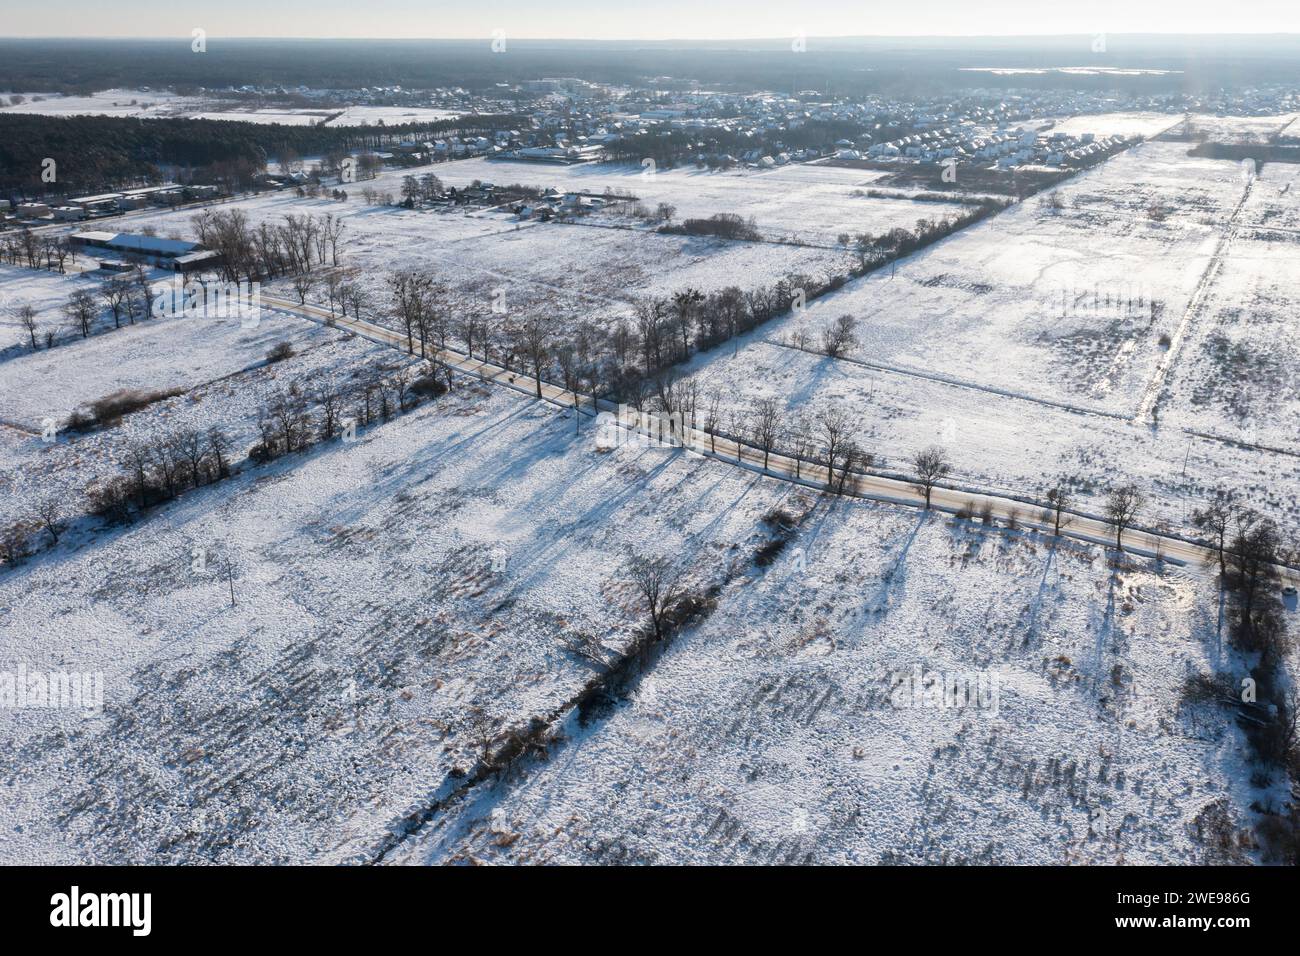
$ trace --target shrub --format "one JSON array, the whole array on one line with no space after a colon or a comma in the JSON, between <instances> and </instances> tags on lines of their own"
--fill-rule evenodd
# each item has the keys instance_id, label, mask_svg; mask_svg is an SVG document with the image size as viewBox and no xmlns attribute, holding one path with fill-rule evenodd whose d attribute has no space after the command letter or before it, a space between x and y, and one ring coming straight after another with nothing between
<instances>
[{"instance_id":1,"label":"shrub","mask_svg":"<svg viewBox=\"0 0 1300 956\"><path fill-rule=\"evenodd\" d=\"M87 431L118 426L124 416L145 408L154 403L183 394L186 389L179 387L154 391L123 389L89 403L85 410L81 409L74 410L65 424L66 430Z\"/></svg>"},{"instance_id":2,"label":"shrub","mask_svg":"<svg viewBox=\"0 0 1300 956\"><path fill-rule=\"evenodd\" d=\"M447 390L446 384L435 375L424 375L413 380L409 387L409 391L420 399L435 398L445 394Z\"/></svg>"},{"instance_id":3,"label":"shrub","mask_svg":"<svg viewBox=\"0 0 1300 956\"><path fill-rule=\"evenodd\" d=\"M268 364L272 364L291 358L295 353L291 344L286 341L282 341L270 349L266 355L266 360Z\"/></svg>"},{"instance_id":4,"label":"shrub","mask_svg":"<svg viewBox=\"0 0 1300 956\"><path fill-rule=\"evenodd\" d=\"M247 456L253 462L259 464L264 464L273 460L278 456L278 451L275 445L262 442L258 442L249 448Z\"/></svg>"},{"instance_id":5,"label":"shrub","mask_svg":"<svg viewBox=\"0 0 1300 956\"><path fill-rule=\"evenodd\" d=\"M788 538L783 536L769 540L758 549L755 555L755 563L761 567L766 567L771 565L787 546Z\"/></svg>"},{"instance_id":6,"label":"shrub","mask_svg":"<svg viewBox=\"0 0 1300 956\"><path fill-rule=\"evenodd\" d=\"M31 528L24 523L15 523L0 531L0 559L8 566L12 568L20 564L29 552L29 542L31 534Z\"/></svg>"},{"instance_id":7,"label":"shrub","mask_svg":"<svg viewBox=\"0 0 1300 956\"><path fill-rule=\"evenodd\" d=\"M759 240L761 236L753 220L746 220L733 213L717 213L707 219L687 219L678 227L664 227L659 231L700 236L711 236L730 239Z\"/></svg>"},{"instance_id":8,"label":"shrub","mask_svg":"<svg viewBox=\"0 0 1300 956\"><path fill-rule=\"evenodd\" d=\"M130 481L125 476L116 476L91 486L87 491L90 513L110 523L124 523L131 518L132 489Z\"/></svg>"}]
</instances>

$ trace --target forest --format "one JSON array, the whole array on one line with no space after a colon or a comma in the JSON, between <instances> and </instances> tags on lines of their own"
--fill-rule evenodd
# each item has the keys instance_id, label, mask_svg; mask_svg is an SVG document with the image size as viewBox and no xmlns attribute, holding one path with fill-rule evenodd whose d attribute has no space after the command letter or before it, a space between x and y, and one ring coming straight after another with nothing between
<instances>
[{"instance_id":1,"label":"forest","mask_svg":"<svg viewBox=\"0 0 1300 956\"><path fill-rule=\"evenodd\" d=\"M0 196L63 194L76 195L138 182L156 182L164 178L163 169L187 171L181 178L206 181L222 170L237 167L255 170L286 151L295 156L323 155L332 152L381 147L413 136L478 135L519 122L518 116L485 115L392 126L338 127L259 124L235 121L178 118L138 119L94 116L53 117L31 114L0 113ZM47 157L56 160L57 180L52 183L42 182L42 163Z\"/></svg>"}]
</instances>

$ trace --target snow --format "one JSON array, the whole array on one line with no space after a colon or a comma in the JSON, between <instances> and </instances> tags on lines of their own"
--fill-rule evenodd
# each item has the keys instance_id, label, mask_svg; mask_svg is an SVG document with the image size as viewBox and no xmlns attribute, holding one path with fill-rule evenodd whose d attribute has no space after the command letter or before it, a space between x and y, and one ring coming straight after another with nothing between
<instances>
[{"instance_id":1,"label":"snow","mask_svg":"<svg viewBox=\"0 0 1300 956\"><path fill-rule=\"evenodd\" d=\"M46 93L23 93L25 102L11 105L8 98L15 94L0 94L0 112L56 116L93 115L138 118L177 117L291 125L311 125L327 122L331 125L374 125L381 119L385 125L432 121L455 118L460 113L436 108L367 106L296 108L264 108L250 109L238 102L223 98L218 94L203 96L184 96L165 91L145 91L126 89L111 89L84 96L76 96Z\"/></svg>"},{"instance_id":2,"label":"snow","mask_svg":"<svg viewBox=\"0 0 1300 956\"><path fill-rule=\"evenodd\" d=\"M340 126L375 125L381 121L388 126L453 119L463 114L456 111L423 107L355 106L349 106L336 118L329 121L327 125Z\"/></svg>"},{"instance_id":3,"label":"snow","mask_svg":"<svg viewBox=\"0 0 1300 956\"><path fill-rule=\"evenodd\" d=\"M63 325L65 321L60 312L74 289L82 288L93 292L100 284L88 277L74 276L61 276L56 273L0 263L0 357L16 346L29 346L29 335L18 320L17 309L30 304L36 311L36 321L40 330Z\"/></svg>"},{"instance_id":4,"label":"snow","mask_svg":"<svg viewBox=\"0 0 1300 956\"><path fill-rule=\"evenodd\" d=\"M364 205L359 194L366 183L349 186L349 201L303 200L284 192L238 201L251 222L280 221L286 214L334 214L345 221L344 247L357 282L367 288L376 304L388 301L387 276L402 268L427 268L447 285L455 308L488 311L500 300L515 315L544 309L559 329L583 318L593 318L603 325L630 313L637 296L670 293L690 284L706 291L733 284L772 283L789 271L818 275L845 271L849 257L841 250L657 234L643 229L616 228L582 220L577 224L520 222L506 209L464 215L463 211L415 210ZM155 212L132 220L130 228L193 229L189 222L180 223L175 213ZM277 291L292 298L292 290L283 281Z\"/></svg>"},{"instance_id":5,"label":"snow","mask_svg":"<svg viewBox=\"0 0 1300 956\"><path fill-rule=\"evenodd\" d=\"M476 180L505 184L513 183L600 194L609 189L631 192L653 211L661 201L676 206L676 219L707 218L721 212L755 219L759 230L766 239L788 239L834 246L840 233L883 233L896 226L911 228L918 218L928 218L949 208L897 199L853 196L854 189L864 191L887 173L875 170L857 170L810 164L794 164L766 170L704 171L691 166L656 171L646 176L640 166L616 164L581 164L562 166L508 160L474 159L438 165L431 170L448 185L465 186Z\"/></svg>"},{"instance_id":6,"label":"snow","mask_svg":"<svg viewBox=\"0 0 1300 956\"><path fill-rule=\"evenodd\" d=\"M448 772L467 763L466 714L475 705L508 722L544 712L576 691L587 672L557 639L586 631L617 644L635 613L620 573L625 547L699 558L701 576L753 533L759 515L786 490L738 470L666 449L597 450L591 430L575 437L571 420L518 394L466 386L349 444L338 442L182 498L136 526L104 533L75 550L47 553L0 579L0 638L9 660L31 669L104 672L105 715L87 718L65 711L0 710L0 735L7 757L0 808L0 858L9 861L335 861L366 853L391 820L441 785ZM232 609L218 555L232 555L237 603ZM213 555L212 566L194 571L196 548Z\"/></svg>"},{"instance_id":7,"label":"snow","mask_svg":"<svg viewBox=\"0 0 1300 956\"><path fill-rule=\"evenodd\" d=\"M456 390L392 421L188 493L125 528L79 523L23 566L0 573L0 667L104 673L104 713L0 708L0 860L7 862L359 862L465 862L1200 863L1208 860L1195 820L1217 805L1244 828L1255 800L1240 734L1225 712L1187 697L1187 677L1248 667L1219 632L1216 584L1204 568L1130 559L1115 567L1102 549L866 501L836 500L677 448L597 445L592 424L514 392L459 379ZM1040 195L693 360L685 371L736 410L775 396L789 416L839 403L880 469L902 471L914 450L940 442L956 462L956 483L1025 496L1065 473L1079 478L1081 507L1095 511L1107 482L1135 479L1150 497L1138 523L1188 528L1188 513L1222 482L1294 533L1300 529L1297 362L1296 166L1268 163L1252 182L1235 163L1189 157L1187 143L1148 142L1062 184L1059 209ZM846 254L824 241L847 222L871 232L942 214L944 206L852 196L876 174L815 165L730 174L532 166L473 160L423 168L454 184L476 178L601 191L608 185L678 205L678 217L735 210L808 245L694 239L602 223L518 223L504 210L447 213L366 206L356 183L346 204L279 193L237 201L253 223L306 212L344 217L346 266L380 299L389 269L428 267L449 283L453 308L485 308L501 287L511 314L607 324L627 315L637 296L844 270ZM268 310L257 329L212 319L155 319L30 353L14 320L0 311L0 519L24 516L47 495L79 508L85 485L118 469L129 443L182 427L222 427L239 453L255 439L257 412L271 396L407 367L414 359L348 333ZM565 642L588 637L617 652L644 618L625 569L630 548L677 560L703 611L619 693L581 720L568 706L595 673ZM506 728L550 721L560 736L511 775L455 792L475 764L475 712ZM893 707L891 678L915 671L996 676L998 712ZM103 431L42 441L41 423L119 388L179 390ZM95 279L1 266L0 305L29 302L52 324L71 290ZM860 348L839 360L791 347L846 312L859 318ZM146 210L129 221L192 237L188 214ZM793 515L791 538L768 565L754 557L774 540L773 509ZM396 840L400 821L437 804L430 826ZM297 354L267 365L266 351L287 339ZM400 172L371 185L396 191Z\"/></svg>"},{"instance_id":8,"label":"snow","mask_svg":"<svg viewBox=\"0 0 1300 956\"><path fill-rule=\"evenodd\" d=\"M143 117L168 117L189 115L189 111L200 107L204 101L196 97L181 96L167 91L144 91L129 89L110 89L83 96L65 95L46 93L22 93L26 101L20 104L8 103L11 93L2 98L7 105L0 106L0 112L54 116L95 115L136 118Z\"/></svg>"},{"instance_id":9,"label":"snow","mask_svg":"<svg viewBox=\"0 0 1300 956\"><path fill-rule=\"evenodd\" d=\"M85 486L120 471L133 440L154 441L172 430L221 428L228 436L235 459L257 439L256 414L277 392L295 390L308 395L330 379L341 385L367 369L398 366L410 362L399 352L266 309L257 328L243 328L238 320L197 317L152 319L0 363L0 377L6 397L1 432L7 441L0 449L0 467L6 493L0 501L0 523L31 515L36 504L50 496L62 502L65 513L72 517L86 511ZM124 389L180 393L126 416L117 427L80 434L62 429L74 408ZM265 359L272 346L287 341L296 355L272 365ZM47 428L55 429L53 441L46 437Z\"/></svg>"},{"instance_id":10,"label":"snow","mask_svg":"<svg viewBox=\"0 0 1300 956\"><path fill-rule=\"evenodd\" d=\"M1048 133L1063 132L1071 136L1081 136L1090 132L1098 139L1118 135L1127 138L1139 137L1150 138L1178 125L1180 119L1167 113L1124 112L1098 114L1080 114L1056 120Z\"/></svg>"},{"instance_id":11,"label":"snow","mask_svg":"<svg viewBox=\"0 0 1300 956\"><path fill-rule=\"evenodd\" d=\"M1237 163L1187 157L1187 144L1149 142L1071 180L1059 189L1066 208L1053 211L1042 197L1027 201L888 268L856 281L747 336L737 356L731 343L691 362L704 394L717 390L727 408L747 408L764 396L781 399L789 416L826 403L839 403L858 421L858 436L882 467L904 470L912 453L935 442L950 449L959 481L974 486L1032 493L1064 475L1081 478L1086 506L1096 512L1108 483L1133 478L1149 493L1148 520L1188 529L1189 510L1225 483L1290 529L1300 529L1300 509L1293 492L1300 482L1299 410L1294 403L1292 351L1272 331L1300 298L1294 237L1274 230L1268 243L1243 239L1260 206L1293 208L1280 191L1296 167L1271 163L1249 194ZM1269 375L1245 385L1217 370L1200 357L1207 337L1218 332L1226 305L1253 301L1274 321L1267 327L1235 316L1239 329L1259 329ZM842 313L858 317L861 346L846 359L834 360L787 347L802 329L817 349L820 330ZM1166 351L1160 336L1173 334L1187 315L1191 334L1176 356L1158 407L1159 428L1136 418ZM1221 393L1218 407L1250 394L1254 417L1235 424L1204 408L1209 388ZM1210 269L1219 240L1231 233L1220 272ZM1244 435L1283 453L1234 445ZM1197 287L1208 273L1207 305L1197 305ZM1145 213L1153 204L1168 210L1162 222ZM1154 297L1164 308L1152 321L1148 305ZM1244 196L1249 199L1234 221L1234 211ZM1078 301L1066 311L1062 296Z\"/></svg>"},{"instance_id":12,"label":"snow","mask_svg":"<svg viewBox=\"0 0 1300 956\"><path fill-rule=\"evenodd\" d=\"M1184 677L1217 662L1211 590L1192 577L1143 565L1112 574L1095 549L1054 549L1036 537L980 532L964 523L863 504L821 503L777 563L747 574L726 591L708 621L682 636L610 716L589 726L566 726L571 738L519 783L484 788L391 854L388 862L426 864L453 862L718 864L805 863L1203 863L1187 824L1210 802L1237 794L1223 781L1244 777L1232 727L1220 716L1193 712L1179 701ZM889 690L919 667L924 674L997 674L998 710L896 707Z\"/></svg>"}]
</instances>

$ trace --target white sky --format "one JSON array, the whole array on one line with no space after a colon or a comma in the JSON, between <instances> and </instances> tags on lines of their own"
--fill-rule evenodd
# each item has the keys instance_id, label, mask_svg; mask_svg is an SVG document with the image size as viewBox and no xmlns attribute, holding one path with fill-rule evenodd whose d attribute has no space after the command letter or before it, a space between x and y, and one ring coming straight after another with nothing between
<instances>
[{"instance_id":1,"label":"white sky","mask_svg":"<svg viewBox=\"0 0 1300 956\"><path fill-rule=\"evenodd\" d=\"M1300 0L910 0L623 0L232 0L56 0L52 3L3 0L0 37L45 36L187 37L198 26L214 37L334 37L485 38L498 29L515 38L679 39L764 38L795 36L1020 35L1122 33L1300 33Z\"/></svg>"}]
</instances>

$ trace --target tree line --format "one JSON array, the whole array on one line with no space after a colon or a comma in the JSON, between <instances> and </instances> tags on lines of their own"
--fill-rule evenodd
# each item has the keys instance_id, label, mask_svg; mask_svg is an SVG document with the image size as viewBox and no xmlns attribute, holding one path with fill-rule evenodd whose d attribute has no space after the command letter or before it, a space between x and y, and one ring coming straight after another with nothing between
<instances>
[{"instance_id":1,"label":"tree line","mask_svg":"<svg viewBox=\"0 0 1300 956\"><path fill-rule=\"evenodd\" d=\"M295 384L274 393L256 412L258 439L245 453L249 461L259 465L287 455L304 453L316 444L355 436L357 429L385 422L447 392L451 375L440 376L435 365L419 368L405 368L394 374L374 373L344 387L328 382L307 393ZM130 522L189 491L227 479L236 473L232 441L222 427L201 428L181 427L127 440L115 457L123 463L119 472L94 482L86 489L86 513L112 525ZM33 504L30 514L0 529L0 559L11 568L21 563L45 535L45 545L56 545L74 514L53 494Z\"/></svg>"},{"instance_id":2,"label":"tree line","mask_svg":"<svg viewBox=\"0 0 1300 956\"><path fill-rule=\"evenodd\" d=\"M284 215L282 222L263 221L254 226L244 211L238 207L227 209L205 209L191 219L199 244L221 254L219 270L227 282L268 280L284 276L311 274L316 267L339 265L344 242L346 221L330 212L318 217L312 213Z\"/></svg>"},{"instance_id":3,"label":"tree line","mask_svg":"<svg viewBox=\"0 0 1300 956\"><path fill-rule=\"evenodd\" d=\"M398 125L363 127L265 124L231 120L168 118L139 119L101 116L54 116L0 112L0 194L50 195L92 193L129 184L163 182L163 168L187 170L186 181L207 182L236 167L264 171L269 158L285 152L294 156L340 154L355 150L372 150L417 136L489 135L495 130L519 125L527 120L512 114L478 115ZM47 157L57 161L57 180L51 183L42 181L43 162Z\"/></svg>"}]
</instances>

